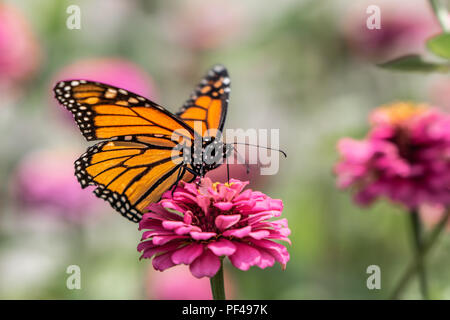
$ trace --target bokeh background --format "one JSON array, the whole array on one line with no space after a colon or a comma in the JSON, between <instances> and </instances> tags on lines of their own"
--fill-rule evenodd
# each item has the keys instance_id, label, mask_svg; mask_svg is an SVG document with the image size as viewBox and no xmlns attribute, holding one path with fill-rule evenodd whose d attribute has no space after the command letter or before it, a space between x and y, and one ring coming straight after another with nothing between
<instances>
[{"instance_id":1,"label":"bokeh background","mask_svg":"<svg viewBox=\"0 0 450 320\"><path fill-rule=\"evenodd\" d=\"M426 0L364 1L322 0L243 1L233 0L140 1L114 0L78 1L56 0L14 0L0 3L0 299L159 299L210 298L208 279L196 280L181 266L162 273L152 270L150 260L139 261L136 249L140 236L136 225L127 221L87 190L81 190L73 174L73 162L88 146L68 112L56 104L50 89L57 80L79 77L106 82L144 95L174 111L184 102L196 84L211 65L222 62L228 69L233 83L226 128L280 128L280 145L288 154L288 159L281 159L279 174L272 176L260 176L256 167L248 177L240 166L233 167L231 175L241 179L250 179L250 186L282 200L292 233L291 259L284 271L278 266L265 270L253 268L244 273L226 264L226 284L229 297L242 299L385 299L412 257L408 219L402 208L381 200L369 208L357 207L349 194L336 189L333 167L337 160L336 143L342 136L363 137L367 129L367 117L372 109L382 104L403 100L432 103L443 108L450 108L450 79L445 75L394 72L380 69L375 64L404 54L424 52L424 40L440 31ZM435 298L450 299L450 254L450 236L446 234L428 261L431 292ZM368 4L380 5L381 10L381 30L368 30L365 25ZM73 264L81 266L82 290L68 290L66 268ZM66 28L67 6L77 4L81 10L81 31ZM381 290L368 290L366 268L374 264L381 267ZM405 293L404 298L419 298L416 280ZM219 180L224 172L221 168L212 173Z\"/></svg>"}]
</instances>

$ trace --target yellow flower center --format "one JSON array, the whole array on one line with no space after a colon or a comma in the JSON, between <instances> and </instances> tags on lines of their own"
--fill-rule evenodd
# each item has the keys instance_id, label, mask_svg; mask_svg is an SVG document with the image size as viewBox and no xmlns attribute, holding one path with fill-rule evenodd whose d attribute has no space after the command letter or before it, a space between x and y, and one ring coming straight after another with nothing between
<instances>
[{"instance_id":1,"label":"yellow flower center","mask_svg":"<svg viewBox=\"0 0 450 320\"><path fill-rule=\"evenodd\" d=\"M217 191L217 187L219 184L223 184L219 182L216 182L212 184L214 185L212 186L215 191ZM226 182L227 183L222 183L227 187L232 187L230 186L234 183L230 183Z\"/></svg>"},{"instance_id":2,"label":"yellow flower center","mask_svg":"<svg viewBox=\"0 0 450 320\"><path fill-rule=\"evenodd\" d=\"M398 102L389 105L385 105L378 108L374 111L373 117L373 121L376 122L381 121L390 123L392 125L400 125L404 123L412 118L425 112L429 109L429 106L425 104L416 104L409 102Z\"/></svg>"}]
</instances>

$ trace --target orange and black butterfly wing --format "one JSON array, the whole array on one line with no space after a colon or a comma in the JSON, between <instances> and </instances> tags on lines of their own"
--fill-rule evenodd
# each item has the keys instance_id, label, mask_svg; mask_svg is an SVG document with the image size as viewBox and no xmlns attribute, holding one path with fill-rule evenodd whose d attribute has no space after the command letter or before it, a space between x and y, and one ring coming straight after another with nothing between
<instances>
[{"instance_id":1,"label":"orange and black butterfly wing","mask_svg":"<svg viewBox=\"0 0 450 320\"><path fill-rule=\"evenodd\" d=\"M169 189L178 179L188 181L195 177L186 170L181 153L176 153L171 157L174 146L181 142L192 143L195 136L193 129L178 118L154 102L128 91L101 83L82 80L60 81L54 89L56 99L72 113L82 133L87 140L107 140L93 146L75 162L75 173L82 187L93 185L98 187L93 191L97 196L110 202L113 208L132 221L139 221L148 204L159 200L163 192Z\"/></svg>"},{"instance_id":2,"label":"orange and black butterfly wing","mask_svg":"<svg viewBox=\"0 0 450 320\"><path fill-rule=\"evenodd\" d=\"M200 136L204 136L204 133L209 130L211 136L216 136L215 130L223 131L223 129L226 117L230 90L230 79L227 71L225 67L221 65L216 65L210 70L200 83L192 94L189 100L183 105L181 109L176 115L196 131ZM194 125L197 121L198 125Z\"/></svg>"},{"instance_id":3,"label":"orange and black butterfly wing","mask_svg":"<svg viewBox=\"0 0 450 320\"><path fill-rule=\"evenodd\" d=\"M93 184L98 187L93 191L97 196L109 202L114 209L130 220L136 222L140 221L143 213L148 205L159 200L164 192L169 189L179 180L191 180L195 177L185 169L182 160L182 152L174 153L175 142L166 137L137 136L127 141L122 137L115 140L104 141L90 147L75 163L75 175L83 188Z\"/></svg>"},{"instance_id":4,"label":"orange and black butterfly wing","mask_svg":"<svg viewBox=\"0 0 450 320\"><path fill-rule=\"evenodd\" d=\"M161 106L141 96L125 90L101 83L82 80L60 81L54 88L55 98L72 113L82 133L88 141L106 139L115 137L139 135L170 136L175 132L187 139L194 139L193 129Z\"/></svg>"}]
</instances>

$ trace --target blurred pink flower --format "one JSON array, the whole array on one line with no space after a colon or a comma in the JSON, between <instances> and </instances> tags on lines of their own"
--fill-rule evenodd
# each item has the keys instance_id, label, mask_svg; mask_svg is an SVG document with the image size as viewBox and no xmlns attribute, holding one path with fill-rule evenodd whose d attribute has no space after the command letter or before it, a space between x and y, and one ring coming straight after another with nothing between
<instances>
[{"instance_id":1,"label":"blurred pink flower","mask_svg":"<svg viewBox=\"0 0 450 320\"><path fill-rule=\"evenodd\" d=\"M180 45L188 48L197 50L214 49L223 45L241 34L242 26L244 21L242 8L235 2L231 2L223 0L214 1L188 0L177 6L177 10L173 15L172 23L168 26L174 29L170 33Z\"/></svg>"},{"instance_id":2,"label":"blurred pink flower","mask_svg":"<svg viewBox=\"0 0 450 320\"><path fill-rule=\"evenodd\" d=\"M355 198L356 202L363 205L371 204L377 197L386 196L395 202L400 203L411 209L416 208L423 204L442 205L450 205L450 116L428 106L409 103L397 103L376 109L371 116L372 127L365 139L359 140L344 138L339 141L338 148L341 158L335 169L337 176L337 183L340 188L352 188L356 191Z\"/></svg>"},{"instance_id":3,"label":"blurred pink flower","mask_svg":"<svg viewBox=\"0 0 450 320\"><path fill-rule=\"evenodd\" d=\"M425 204L425 205L420 206L419 211L421 219L427 226L432 227L439 223L443 217L443 216L445 212L445 207L441 205L429 205ZM450 220L449 220L446 226L446 230L450 232Z\"/></svg>"},{"instance_id":4,"label":"blurred pink flower","mask_svg":"<svg viewBox=\"0 0 450 320\"><path fill-rule=\"evenodd\" d=\"M159 203L150 205L148 213L144 214L139 226L140 230L146 230L143 234L138 250L143 252L141 258L150 258L155 255L153 259L153 267L157 270L162 271L178 264L185 264L190 266L191 273L198 278L215 276L220 267L220 257L227 256L235 267L245 271L252 266L263 268L273 266L276 260L284 267L289 260L289 254L286 248L272 240L282 240L291 243L287 236L291 233L288 228L286 219L268 221L274 217L279 217L283 208L282 200L273 199L260 192L249 189L242 191L248 183L232 179L229 184L213 183L207 178L191 183L180 183L172 195L170 190L165 193Z\"/></svg>"},{"instance_id":5,"label":"blurred pink flower","mask_svg":"<svg viewBox=\"0 0 450 320\"><path fill-rule=\"evenodd\" d=\"M10 86L27 79L36 71L40 61L40 49L26 18L15 8L8 4L0 3L0 88L3 87L9 88Z\"/></svg>"},{"instance_id":6,"label":"blurred pink flower","mask_svg":"<svg viewBox=\"0 0 450 320\"><path fill-rule=\"evenodd\" d=\"M428 2L423 0L399 0L395 1L387 0L378 0L376 1L362 1L354 2L348 14L344 15L343 24L343 33L346 40L351 51L361 58L371 60L378 62L382 62L408 54L419 54L425 52L426 44L425 46L426 39L440 32L441 30L437 21ZM371 16L365 11L370 5L377 5L380 9L381 14L380 25L381 29L367 29L367 19Z\"/></svg>"},{"instance_id":7,"label":"blurred pink flower","mask_svg":"<svg viewBox=\"0 0 450 320\"><path fill-rule=\"evenodd\" d=\"M75 79L82 79L86 80L97 81L121 88L125 89L155 101L157 101L157 95L156 88L151 77L143 72L141 68L126 60L118 58L99 58L91 59L81 60L67 66L60 71L54 78L50 85L50 92L57 81L61 81ZM64 108L58 108L68 117L72 118L71 113ZM48 95L53 97L53 93Z\"/></svg>"},{"instance_id":8,"label":"blurred pink flower","mask_svg":"<svg viewBox=\"0 0 450 320\"><path fill-rule=\"evenodd\" d=\"M165 300L211 300L212 298L210 283L207 278L199 279L192 276L187 266L177 266L176 268L172 268L162 273L156 271L152 268L148 268L148 271L146 285L147 295L150 299ZM235 283L225 268L224 276L226 295L228 299L235 299Z\"/></svg>"},{"instance_id":9,"label":"blurred pink flower","mask_svg":"<svg viewBox=\"0 0 450 320\"><path fill-rule=\"evenodd\" d=\"M99 209L96 197L90 192L86 190L82 190L74 174L73 160L79 152L71 152L67 150L46 150L44 151L34 152L29 154L22 159L15 171L12 191L14 196L21 205L34 209L39 209L40 212L56 215L75 222L81 221L85 217L90 216Z\"/></svg>"},{"instance_id":10,"label":"blurred pink flower","mask_svg":"<svg viewBox=\"0 0 450 320\"><path fill-rule=\"evenodd\" d=\"M432 100L434 104L441 106L450 112L450 79L446 76L437 76L432 82L430 88L430 95Z\"/></svg>"}]
</instances>

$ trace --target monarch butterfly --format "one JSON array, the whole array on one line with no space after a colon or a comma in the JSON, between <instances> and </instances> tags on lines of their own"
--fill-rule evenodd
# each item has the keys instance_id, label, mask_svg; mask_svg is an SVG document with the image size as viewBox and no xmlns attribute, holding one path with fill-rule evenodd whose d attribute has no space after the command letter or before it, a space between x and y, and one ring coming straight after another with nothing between
<instances>
[{"instance_id":1,"label":"monarch butterfly","mask_svg":"<svg viewBox=\"0 0 450 320\"><path fill-rule=\"evenodd\" d=\"M58 82L54 88L55 99L71 112L83 135L88 141L104 140L86 149L88 150L75 161L75 174L82 188L92 185L97 186L93 193L109 202L114 209L133 222L139 222L145 209L150 203L158 201L164 192L175 186L180 181L191 181L220 165L218 159L222 160L231 154L232 146L221 142L220 133L223 129L226 117L230 88L230 79L225 66L215 65L206 75L179 111L173 114L161 106L150 100L126 90L101 83L77 79Z\"/></svg>"}]
</instances>

